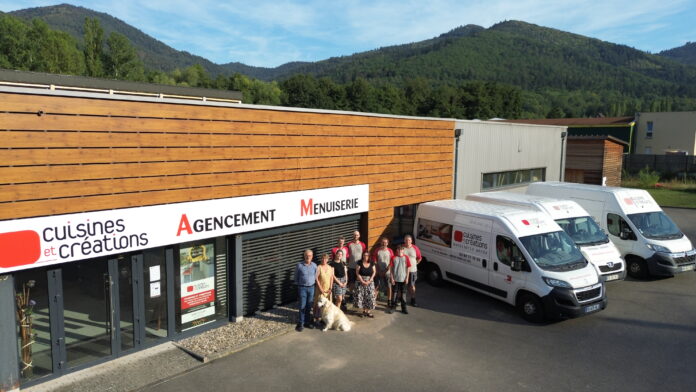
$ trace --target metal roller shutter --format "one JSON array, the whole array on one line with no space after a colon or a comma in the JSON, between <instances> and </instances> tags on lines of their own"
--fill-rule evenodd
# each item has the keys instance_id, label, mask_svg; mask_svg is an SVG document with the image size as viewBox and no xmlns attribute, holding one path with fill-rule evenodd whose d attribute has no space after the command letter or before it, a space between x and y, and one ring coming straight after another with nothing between
<instances>
[{"instance_id":1,"label":"metal roller shutter","mask_svg":"<svg viewBox=\"0 0 696 392\"><path fill-rule=\"evenodd\" d=\"M244 235L242 241L243 306L243 315L250 315L259 310L264 310L280 304L296 301L297 294L294 284L294 273L295 265L302 260L304 249L313 249L316 263L323 252L330 253L331 249L336 246L339 236L343 235L348 243L352 238L352 233L359 228L359 215L352 216L292 226Z\"/></svg>"}]
</instances>

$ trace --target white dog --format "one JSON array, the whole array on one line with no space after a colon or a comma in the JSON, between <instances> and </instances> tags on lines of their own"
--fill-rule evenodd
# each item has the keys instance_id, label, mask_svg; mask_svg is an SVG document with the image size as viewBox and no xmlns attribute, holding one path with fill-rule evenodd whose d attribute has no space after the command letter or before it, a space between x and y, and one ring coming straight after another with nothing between
<instances>
[{"instance_id":1,"label":"white dog","mask_svg":"<svg viewBox=\"0 0 696 392\"><path fill-rule=\"evenodd\" d=\"M342 331L350 331L351 327L351 323L343 312L334 304L325 297L321 297L317 303L318 306L321 310L321 316L325 326L322 331L326 331L329 329L336 329Z\"/></svg>"}]
</instances>

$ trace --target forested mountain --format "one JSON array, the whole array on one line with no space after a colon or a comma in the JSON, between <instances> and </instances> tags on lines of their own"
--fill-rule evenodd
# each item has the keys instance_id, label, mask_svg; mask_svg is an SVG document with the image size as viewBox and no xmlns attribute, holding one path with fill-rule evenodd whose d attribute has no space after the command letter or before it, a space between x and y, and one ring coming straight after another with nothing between
<instances>
[{"instance_id":1,"label":"forested mountain","mask_svg":"<svg viewBox=\"0 0 696 392\"><path fill-rule=\"evenodd\" d=\"M9 13L28 22L29 27L22 27L9 20L3 22L9 37L23 31L28 35L45 37L40 42L57 41L71 63L63 65L21 62L21 57L0 53L0 66L39 71L62 72L205 87L238 89L245 92L245 102L350 110L379 111L388 113L463 117L575 117L605 115L630 115L637 111L696 110L696 66L683 64L694 44L674 49L680 56L654 55L628 47L519 21L506 21L487 28L474 25L463 26L428 40L378 49L316 62L292 62L273 68L254 67L238 62L219 65L189 53L178 51L111 16L84 8L64 5L27 9ZM121 76L114 65L119 51L129 50L128 41L142 60L141 71ZM104 66L111 66L100 73L90 71L90 53L94 53L96 41L104 42ZM45 44L41 47L25 42L25 51L44 51L43 58L50 58L55 45ZM13 38L0 36L0 48L16 49ZM49 32L39 23L27 21L38 18L59 32ZM101 27L106 41L94 40ZM74 43L69 42L61 31L74 37ZM93 44L89 53L86 40Z\"/></svg>"},{"instance_id":2,"label":"forested mountain","mask_svg":"<svg viewBox=\"0 0 696 392\"><path fill-rule=\"evenodd\" d=\"M407 80L417 77L423 77L435 86L451 84L463 80L489 81L517 86L525 91L525 104L527 111L538 112L548 105L561 107L566 115L581 116L600 111L606 114L619 114L639 108L646 110L681 110L694 107L696 95L696 67L683 65L667 59L628 47L518 21L510 21L497 24L487 29L467 27L456 29L435 39L412 44L389 47L344 57L333 58L299 67L292 72L328 77L338 82L346 82L360 76L370 81L401 85Z\"/></svg>"},{"instance_id":3,"label":"forested mountain","mask_svg":"<svg viewBox=\"0 0 696 392\"><path fill-rule=\"evenodd\" d=\"M68 33L80 43L83 39L85 17L98 20L106 36L113 32L117 32L124 35L136 49L145 66L154 70L167 71L199 64L207 71L214 75L224 71L221 67L202 57L193 55L187 52L176 50L157 40L128 24L105 13L98 12L82 7L65 4L61 5L31 8L15 11L7 14L29 21L35 18L42 20L54 29Z\"/></svg>"},{"instance_id":4,"label":"forested mountain","mask_svg":"<svg viewBox=\"0 0 696 392\"><path fill-rule=\"evenodd\" d=\"M679 62L690 65L696 65L696 42L687 42L685 45L675 48L663 51L658 54L661 56L666 57Z\"/></svg>"}]
</instances>

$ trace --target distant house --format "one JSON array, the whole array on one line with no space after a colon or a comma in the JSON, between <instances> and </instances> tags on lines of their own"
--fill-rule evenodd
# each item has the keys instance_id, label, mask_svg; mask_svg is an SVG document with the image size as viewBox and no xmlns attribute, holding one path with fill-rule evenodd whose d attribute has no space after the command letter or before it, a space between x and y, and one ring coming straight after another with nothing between
<instances>
[{"instance_id":1,"label":"distant house","mask_svg":"<svg viewBox=\"0 0 696 392\"><path fill-rule=\"evenodd\" d=\"M565 181L571 182L612 186L621 186L621 181L623 150L627 143L612 136L570 136L567 141L565 175Z\"/></svg>"},{"instance_id":2,"label":"distant house","mask_svg":"<svg viewBox=\"0 0 696 392\"><path fill-rule=\"evenodd\" d=\"M607 117L585 118L567 118L545 119L534 119L504 120L507 122L531 124L564 126L568 127L568 136L610 136L625 142L624 149L624 153L635 153L634 130L636 123L633 116L627 116L625 117Z\"/></svg>"},{"instance_id":3,"label":"distant house","mask_svg":"<svg viewBox=\"0 0 696 392\"><path fill-rule=\"evenodd\" d=\"M696 155L696 111L689 111L685 112L654 112L636 113L635 154L655 154L659 155L666 154Z\"/></svg>"}]
</instances>

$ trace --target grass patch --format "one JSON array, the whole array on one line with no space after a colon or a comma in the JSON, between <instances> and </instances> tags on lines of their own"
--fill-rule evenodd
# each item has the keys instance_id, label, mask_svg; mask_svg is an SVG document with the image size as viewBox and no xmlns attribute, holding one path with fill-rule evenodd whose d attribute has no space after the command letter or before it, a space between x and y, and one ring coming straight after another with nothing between
<instances>
[{"instance_id":1,"label":"grass patch","mask_svg":"<svg viewBox=\"0 0 696 392\"><path fill-rule=\"evenodd\" d=\"M651 181L645 181L645 175L643 178L635 177L626 177L622 182L622 187L644 189L648 191L660 206L673 207L696 208L696 181L692 180L681 180L675 179L667 181L658 182L650 184Z\"/></svg>"},{"instance_id":2,"label":"grass patch","mask_svg":"<svg viewBox=\"0 0 696 392\"><path fill-rule=\"evenodd\" d=\"M673 207L696 208L696 189L679 190L663 188L646 189L661 207Z\"/></svg>"}]
</instances>

